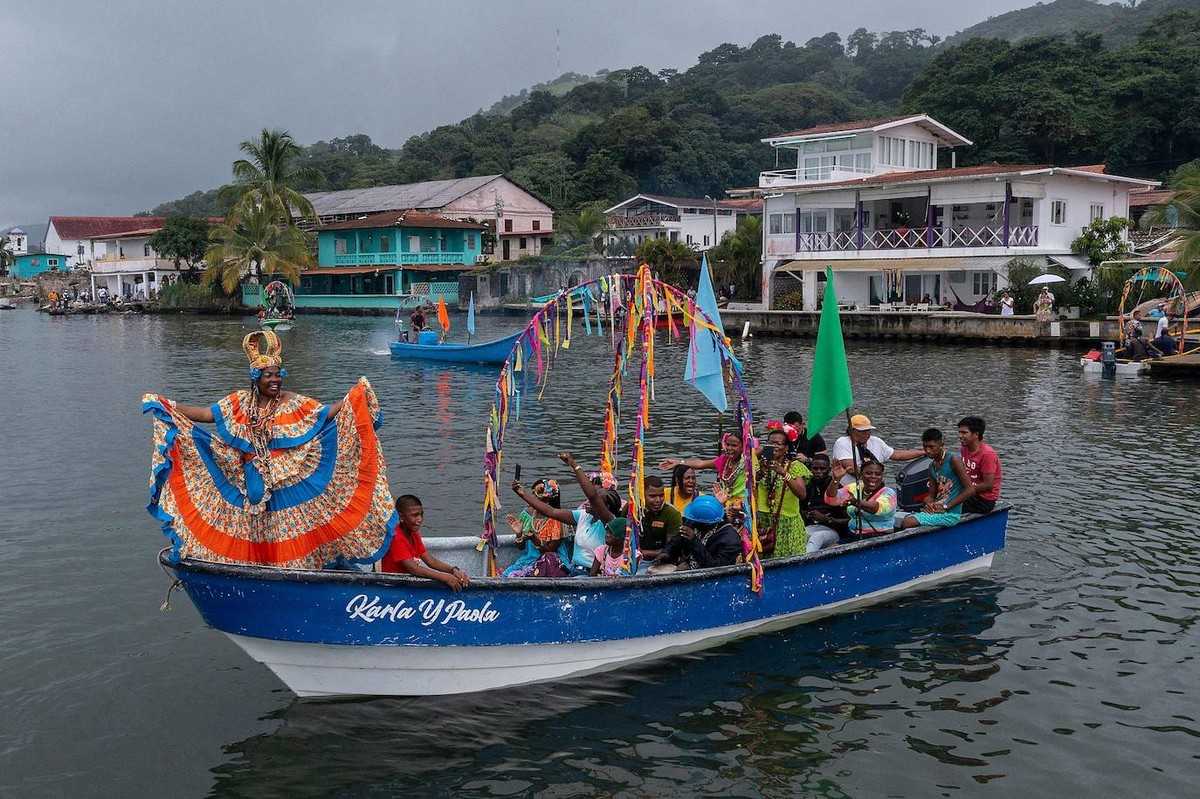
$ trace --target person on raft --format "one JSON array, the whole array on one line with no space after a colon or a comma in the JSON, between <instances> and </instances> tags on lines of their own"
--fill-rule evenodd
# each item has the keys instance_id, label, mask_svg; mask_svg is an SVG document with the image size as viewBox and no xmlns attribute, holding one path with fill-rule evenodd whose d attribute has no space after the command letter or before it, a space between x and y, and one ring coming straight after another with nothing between
<instances>
[{"instance_id":1,"label":"person on raft","mask_svg":"<svg viewBox=\"0 0 1200 799\"><path fill-rule=\"evenodd\" d=\"M383 556L399 521L387 481L386 465L375 429L381 418L378 400L366 379L362 377L344 398L328 405L285 389L282 346L274 331L262 330L247 334L242 343L249 362L249 388L233 392L208 407L178 403L158 394L143 396L143 411L155 418L148 511L160 522L173 547L173 555L225 563L245 563L307 569L366 566ZM211 432L196 423L213 423Z\"/></svg>"}]
</instances>

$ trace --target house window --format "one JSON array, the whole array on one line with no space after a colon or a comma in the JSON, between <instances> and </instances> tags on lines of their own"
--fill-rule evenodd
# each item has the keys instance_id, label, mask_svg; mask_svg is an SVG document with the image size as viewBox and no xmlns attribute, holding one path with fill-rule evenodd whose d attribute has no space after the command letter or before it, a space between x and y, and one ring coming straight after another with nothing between
<instances>
[{"instance_id":1,"label":"house window","mask_svg":"<svg viewBox=\"0 0 1200 799\"><path fill-rule=\"evenodd\" d=\"M691 245L695 242L693 242L693 237L691 234L687 234L686 237L686 244Z\"/></svg>"},{"instance_id":2,"label":"house window","mask_svg":"<svg viewBox=\"0 0 1200 799\"><path fill-rule=\"evenodd\" d=\"M347 254L347 239L339 237L334 241L336 255L343 255Z\"/></svg>"},{"instance_id":3,"label":"house window","mask_svg":"<svg viewBox=\"0 0 1200 799\"><path fill-rule=\"evenodd\" d=\"M46 259L49 267L53 268L57 267L58 263L58 259L54 258Z\"/></svg>"},{"instance_id":4,"label":"house window","mask_svg":"<svg viewBox=\"0 0 1200 799\"><path fill-rule=\"evenodd\" d=\"M703 240L703 246L709 246L710 242L710 238L708 235L704 235Z\"/></svg>"},{"instance_id":5,"label":"house window","mask_svg":"<svg viewBox=\"0 0 1200 799\"><path fill-rule=\"evenodd\" d=\"M782 220L783 214L771 214L769 218L769 234L775 235L782 234Z\"/></svg>"},{"instance_id":6,"label":"house window","mask_svg":"<svg viewBox=\"0 0 1200 799\"><path fill-rule=\"evenodd\" d=\"M474 250L474 234L467 231L464 235L464 250Z\"/></svg>"},{"instance_id":7,"label":"house window","mask_svg":"<svg viewBox=\"0 0 1200 799\"><path fill-rule=\"evenodd\" d=\"M854 167L856 171L863 172L869 172L871 169L871 153L857 153L854 157Z\"/></svg>"},{"instance_id":8,"label":"house window","mask_svg":"<svg viewBox=\"0 0 1200 799\"><path fill-rule=\"evenodd\" d=\"M532 220L532 231L540 231L540 220Z\"/></svg>"},{"instance_id":9,"label":"house window","mask_svg":"<svg viewBox=\"0 0 1200 799\"><path fill-rule=\"evenodd\" d=\"M972 282L973 292L976 296L984 296L989 295L995 291L997 285L995 272L990 271L985 272L973 272Z\"/></svg>"},{"instance_id":10,"label":"house window","mask_svg":"<svg viewBox=\"0 0 1200 799\"><path fill-rule=\"evenodd\" d=\"M149 243L144 244L143 251L144 257L150 257L151 253L151 249Z\"/></svg>"},{"instance_id":11,"label":"house window","mask_svg":"<svg viewBox=\"0 0 1200 799\"><path fill-rule=\"evenodd\" d=\"M504 232L513 232L513 219L504 219Z\"/></svg>"},{"instance_id":12,"label":"house window","mask_svg":"<svg viewBox=\"0 0 1200 799\"><path fill-rule=\"evenodd\" d=\"M1053 200L1051 203L1051 211L1050 218L1051 224L1058 225L1062 225L1066 224L1066 200Z\"/></svg>"},{"instance_id":13,"label":"house window","mask_svg":"<svg viewBox=\"0 0 1200 799\"><path fill-rule=\"evenodd\" d=\"M77 255L79 258L83 258L85 253L85 249L81 242L80 244L77 245ZM20 243L18 239L18 247L19 249Z\"/></svg>"},{"instance_id":14,"label":"house window","mask_svg":"<svg viewBox=\"0 0 1200 799\"><path fill-rule=\"evenodd\" d=\"M1090 206L1090 220L1093 221L1099 220L1104 218L1104 205L1099 203L1092 203Z\"/></svg>"},{"instance_id":15,"label":"house window","mask_svg":"<svg viewBox=\"0 0 1200 799\"><path fill-rule=\"evenodd\" d=\"M385 234L381 234L380 239L380 252L385 253L390 253L392 250L392 239L390 235Z\"/></svg>"},{"instance_id":16,"label":"house window","mask_svg":"<svg viewBox=\"0 0 1200 799\"><path fill-rule=\"evenodd\" d=\"M519 243L518 248L523 250L527 248L527 239L524 237L519 238Z\"/></svg>"}]
</instances>

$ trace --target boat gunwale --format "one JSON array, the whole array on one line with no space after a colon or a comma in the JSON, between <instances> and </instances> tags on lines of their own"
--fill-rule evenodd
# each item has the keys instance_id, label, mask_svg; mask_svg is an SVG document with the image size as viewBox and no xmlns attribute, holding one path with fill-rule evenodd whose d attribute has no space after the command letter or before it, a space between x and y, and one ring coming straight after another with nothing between
<instances>
[{"instance_id":1,"label":"boat gunwale","mask_svg":"<svg viewBox=\"0 0 1200 799\"><path fill-rule=\"evenodd\" d=\"M327 569L310 570L248 564L227 564L190 558L171 560L169 547L159 553L159 563L169 569L274 582L325 583L365 586L429 588L434 583L428 579L406 574ZM485 588L490 590L542 592L557 589L577 591L583 588L628 589L663 586L728 577L748 576L749 564L742 563L728 566L693 569L658 575L640 575L636 578L595 576L582 583L578 577L517 579L501 577L471 577L471 588ZM820 561L946 531L1002 513L1007 517L1012 505L998 505L987 514L971 514L955 525L947 527L919 526L794 556L762 559L763 572L794 565Z\"/></svg>"}]
</instances>

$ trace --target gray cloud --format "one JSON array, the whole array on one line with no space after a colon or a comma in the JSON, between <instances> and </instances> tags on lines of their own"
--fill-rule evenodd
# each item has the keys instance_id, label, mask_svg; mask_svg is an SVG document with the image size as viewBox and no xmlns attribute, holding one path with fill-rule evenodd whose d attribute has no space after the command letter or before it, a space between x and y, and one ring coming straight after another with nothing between
<instances>
[{"instance_id":1,"label":"gray cloud","mask_svg":"<svg viewBox=\"0 0 1200 799\"><path fill-rule=\"evenodd\" d=\"M241 2L3 0L0 4L0 79L0 225L40 221L52 214L128 214L227 180L238 142L265 126L288 128L303 143L361 132L390 147L436 125L455 122L508 94L568 70L582 72L641 64L654 68L691 66L699 53L727 40L744 44L770 31L799 42L831 30L923 28L944 36L992 15L1028 4L1022 0L975 3L947 0L823 2L804 0L783 4L761 0L699 0L665 3L544 0L410 2L367 0L346 4L246 0ZM561 67L556 63L555 28L559 29Z\"/></svg>"}]
</instances>

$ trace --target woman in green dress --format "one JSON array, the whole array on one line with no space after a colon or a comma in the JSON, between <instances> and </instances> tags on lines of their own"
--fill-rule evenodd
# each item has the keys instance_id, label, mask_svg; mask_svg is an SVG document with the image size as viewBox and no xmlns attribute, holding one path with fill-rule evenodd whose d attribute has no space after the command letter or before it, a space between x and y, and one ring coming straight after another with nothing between
<instances>
[{"instance_id":1,"label":"woman in green dress","mask_svg":"<svg viewBox=\"0 0 1200 799\"><path fill-rule=\"evenodd\" d=\"M756 508L758 534L763 548L763 557L787 557L806 553L807 533L800 509L806 497L806 479L811 478L811 472L802 462L789 456L789 433L797 432L793 426L784 424L773 427L767 435L766 444L757 455Z\"/></svg>"}]
</instances>

